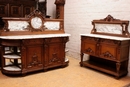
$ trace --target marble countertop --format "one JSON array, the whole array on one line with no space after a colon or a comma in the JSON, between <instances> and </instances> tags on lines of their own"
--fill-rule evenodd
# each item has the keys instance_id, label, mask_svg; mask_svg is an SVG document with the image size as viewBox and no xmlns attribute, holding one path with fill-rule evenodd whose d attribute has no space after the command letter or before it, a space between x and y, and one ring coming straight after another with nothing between
<instances>
[{"instance_id":1,"label":"marble countertop","mask_svg":"<svg viewBox=\"0 0 130 87\"><path fill-rule=\"evenodd\" d=\"M120 40L121 41L126 40L130 40L130 38L125 37L127 38L123 37L119 37L113 36L102 35L92 34L79 34L82 36L86 36L93 37L97 38L95 37L100 38L108 39L115 40Z\"/></svg>"},{"instance_id":2,"label":"marble countertop","mask_svg":"<svg viewBox=\"0 0 130 87\"><path fill-rule=\"evenodd\" d=\"M65 34L67 33L63 34L47 34L33 35L27 35L13 36L0 36L0 39L29 39L42 38L46 38L59 37L67 37L71 35L69 34Z\"/></svg>"}]
</instances>

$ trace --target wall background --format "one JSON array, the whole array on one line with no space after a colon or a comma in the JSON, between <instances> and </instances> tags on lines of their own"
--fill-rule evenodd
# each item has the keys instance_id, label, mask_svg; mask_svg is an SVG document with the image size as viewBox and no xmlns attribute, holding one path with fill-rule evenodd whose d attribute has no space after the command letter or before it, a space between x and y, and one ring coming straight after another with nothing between
<instances>
[{"instance_id":1,"label":"wall background","mask_svg":"<svg viewBox=\"0 0 130 87\"><path fill-rule=\"evenodd\" d=\"M56 14L56 5L54 4L55 2L55 0L47 0L45 1L47 1L47 13L46 11L47 15L51 16L51 18L55 18ZM38 0L40 1L38 2L44 2L45 0Z\"/></svg>"},{"instance_id":2,"label":"wall background","mask_svg":"<svg viewBox=\"0 0 130 87\"><path fill-rule=\"evenodd\" d=\"M67 44L67 49L69 49L69 52L66 54L69 56L71 56L77 59L80 59L80 34L89 33L91 32L92 26L91 21L94 19L102 19L106 17L106 16L110 14L111 15L115 18L125 20L129 20L130 22L130 4L129 6L130 0L98 0L80 0L82 1L76 0L66 0L65 9L65 27L65 32L71 34L69 42ZM130 76L130 60L129 63L129 71L128 75ZM88 56L86 54L85 58L87 59ZM129 27L129 32L130 30L130 25Z\"/></svg>"}]
</instances>

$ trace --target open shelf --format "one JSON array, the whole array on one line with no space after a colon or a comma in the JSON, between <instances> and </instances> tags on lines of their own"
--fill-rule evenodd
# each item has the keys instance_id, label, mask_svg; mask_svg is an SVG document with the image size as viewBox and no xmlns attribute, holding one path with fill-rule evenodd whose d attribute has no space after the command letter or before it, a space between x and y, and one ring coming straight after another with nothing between
<instances>
[{"instance_id":1,"label":"open shelf","mask_svg":"<svg viewBox=\"0 0 130 87\"><path fill-rule=\"evenodd\" d=\"M123 75L128 73L123 71L125 70L121 68L119 74L116 69L116 64L112 63L114 64L110 63L112 64L108 63L110 62L106 63L99 62L88 60L87 61L83 61L82 65L96 70L107 73L108 74L110 74L117 77L120 75Z\"/></svg>"},{"instance_id":2,"label":"open shelf","mask_svg":"<svg viewBox=\"0 0 130 87\"><path fill-rule=\"evenodd\" d=\"M7 66L2 68L5 70L10 71L21 71L21 68L17 66Z\"/></svg>"},{"instance_id":3,"label":"open shelf","mask_svg":"<svg viewBox=\"0 0 130 87\"><path fill-rule=\"evenodd\" d=\"M3 59L2 70L3 73L11 73L11 74L15 72L16 72L16 74L21 72L22 71L21 66L21 59L19 47L15 46L8 46L4 47Z\"/></svg>"},{"instance_id":4,"label":"open shelf","mask_svg":"<svg viewBox=\"0 0 130 87\"><path fill-rule=\"evenodd\" d=\"M9 59L20 59L22 57L16 54L11 54L9 55L3 55L4 58Z\"/></svg>"}]
</instances>

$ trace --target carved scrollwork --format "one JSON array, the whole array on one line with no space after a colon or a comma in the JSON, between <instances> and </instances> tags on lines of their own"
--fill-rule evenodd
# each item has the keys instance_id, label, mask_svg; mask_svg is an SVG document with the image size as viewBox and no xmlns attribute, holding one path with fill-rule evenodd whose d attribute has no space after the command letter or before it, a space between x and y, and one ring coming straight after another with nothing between
<instances>
[{"instance_id":1,"label":"carved scrollwork","mask_svg":"<svg viewBox=\"0 0 130 87\"><path fill-rule=\"evenodd\" d=\"M94 54L94 52L91 48L87 48L86 51L88 53Z\"/></svg>"},{"instance_id":2,"label":"carved scrollwork","mask_svg":"<svg viewBox=\"0 0 130 87\"><path fill-rule=\"evenodd\" d=\"M110 52L107 51L103 53L100 55L106 58L109 58L116 59Z\"/></svg>"},{"instance_id":3,"label":"carved scrollwork","mask_svg":"<svg viewBox=\"0 0 130 87\"><path fill-rule=\"evenodd\" d=\"M67 43L65 42L69 41L69 38L68 37L65 37L63 38L63 42Z\"/></svg>"},{"instance_id":4,"label":"carved scrollwork","mask_svg":"<svg viewBox=\"0 0 130 87\"><path fill-rule=\"evenodd\" d=\"M52 54L52 58L50 58L50 63L49 61L50 65L52 63L58 62L59 61L58 54L58 49L59 48L55 47L54 46Z\"/></svg>"},{"instance_id":5,"label":"carved scrollwork","mask_svg":"<svg viewBox=\"0 0 130 87\"><path fill-rule=\"evenodd\" d=\"M52 56L53 56L51 60L51 62L57 62L59 60L57 56L57 53L53 53Z\"/></svg>"},{"instance_id":6,"label":"carved scrollwork","mask_svg":"<svg viewBox=\"0 0 130 87\"><path fill-rule=\"evenodd\" d=\"M31 14L24 16L28 18L29 18L33 16L40 15L42 15L43 18L45 18L44 14L41 14L43 13L38 10L34 10L34 11L30 13Z\"/></svg>"},{"instance_id":7,"label":"carved scrollwork","mask_svg":"<svg viewBox=\"0 0 130 87\"><path fill-rule=\"evenodd\" d=\"M116 19L111 16L111 15L109 15L105 18L100 20L107 21L119 21L119 19Z\"/></svg>"},{"instance_id":8,"label":"carved scrollwork","mask_svg":"<svg viewBox=\"0 0 130 87\"><path fill-rule=\"evenodd\" d=\"M28 64L30 65L28 67L38 66L40 63L38 60L38 57L36 53L34 53L32 57L32 62Z\"/></svg>"}]
</instances>

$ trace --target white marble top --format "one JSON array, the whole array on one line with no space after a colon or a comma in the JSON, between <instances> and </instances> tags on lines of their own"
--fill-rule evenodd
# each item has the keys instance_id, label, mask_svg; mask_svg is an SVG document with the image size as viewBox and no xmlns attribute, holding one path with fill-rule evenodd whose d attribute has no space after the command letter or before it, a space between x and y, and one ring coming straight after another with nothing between
<instances>
[{"instance_id":1,"label":"white marble top","mask_svg":"<svg viewBox=\"0 0 130 87\"><path fill-rule=\"evenodd\" d=\"M0 39L28 39L41 38L45 38L58 37L67 37L71 35L69 34L42 34L38 35L26 35L12 36L0 36Z\"/></svg>"},{"instance_id":2,"label":"white marble top","mask_svg":"<svg viewBox=\"0 0 130 87\"><path fill-rule=\"evenodd\" d=\"M102 35L94 34L81 34L79 35L84 36L95 37L107 39L118 40L122 41L126 40L130 40L130 38L121 37L113 36Z\"/></svg>"}]
</instances>

